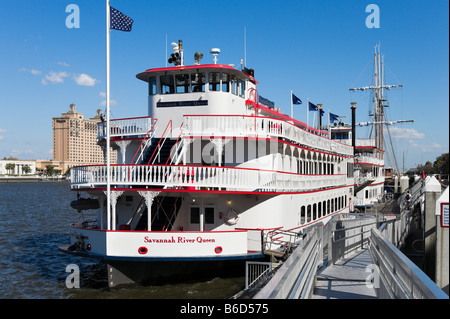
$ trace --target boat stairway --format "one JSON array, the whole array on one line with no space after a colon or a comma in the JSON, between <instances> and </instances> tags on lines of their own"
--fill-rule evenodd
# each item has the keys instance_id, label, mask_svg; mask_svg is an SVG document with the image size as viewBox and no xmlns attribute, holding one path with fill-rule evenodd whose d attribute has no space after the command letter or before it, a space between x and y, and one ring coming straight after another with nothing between
<instances>
[{"instance_id":1,"label":"boat stairway","mask_svg":"<svg viewBox=\"0 0 450 319\"><path fill-rule=\"evenodd\" d=\"M182 202L180 197L168 197L158 196L154 201L152 207L152 214L151 231L166 231L170 230L175 219ZM136 227L136 230L146 230L148 214L147 213L147 208L146 207Z\"/></svg>"},{"instance_id":2,"label":"boat stairway","mask_svg":"<svg viewBox=\"0 0 450 319\"><path fill-rule=\"evenodd\" d=\"M170 157L172 148L175 144L176 140L161 138L163 139L155 138L152 142L145 155L143 160L142 160L141 164L156 164L163 165L170 164L169 157Z\"/></svg>"},{"instance_id":3,"label":"boat stairway","mask_svg":"<svg viewBox=\"0 0 450 319\"><path fill-rule=\"evenodd\" d=\"M366 180L355 188L355 194L359 192L364 189L364 188L368 186L376 180L374 179L370 179Z\"/></svg>"},{"instance_id":4,"label":"boat stairway","mask_svg":"<svg viewBox=\"0 0 450 319\"><path fill-rule=\"evenodd\" d=\"M280 229L276 229L266 233L264 239L264 254L271 256L276 258L285 260L298 246L303 239L305 235L301 232L296 232L288 231Z\"/></svg>"}]
</instances>

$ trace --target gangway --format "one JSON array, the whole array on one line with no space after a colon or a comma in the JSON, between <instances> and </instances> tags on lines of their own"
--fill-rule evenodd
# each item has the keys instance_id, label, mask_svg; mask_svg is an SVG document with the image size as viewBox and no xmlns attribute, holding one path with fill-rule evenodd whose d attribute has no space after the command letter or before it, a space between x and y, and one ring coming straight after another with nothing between
<instances>
[{"instance_id":1,"label":"gangway","mask_svg":"<svg viewBox=\"0 0 450 319\"><path fill-rule=\"evenodd\" d=\"M284 263L274 273L266 277L268 282L253 295L253 299L355 299L359 298L368 299L374 298L437 299L449 299L448 295L442 290L420 269L416 266L399 250L404 244L414 222L412 212L405 208L402 213L386 219L376 215L360 214L344 220L332 220L325 227L318 225L310 228Z\"/></svg>"}]
</instances>

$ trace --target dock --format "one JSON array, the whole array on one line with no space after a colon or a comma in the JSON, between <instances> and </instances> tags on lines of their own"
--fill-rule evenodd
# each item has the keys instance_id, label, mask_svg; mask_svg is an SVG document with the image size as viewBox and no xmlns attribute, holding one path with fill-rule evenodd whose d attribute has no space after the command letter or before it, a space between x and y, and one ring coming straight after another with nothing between
<instances>
[{"instance_id":1,"label":"dock","mask_svg":"<svg viewBox=\"0 0 450 319\"><path fill-rule=\"evenodd\" d=\"M311 299L377 299L376 292L373 284L370 280L372 275L370 265L372 265L372 259L367 248L356 253L352 256L341 260L329 267L325 267L318 273L314 290Z\"/></svg>"},{"instance_id":2,"label":"dock","mask_svg":"<svg viewBox=\"0 0 450 319\"><path fill-rule=\"evenodd\" d=\"M317 225L307 230L301 243L275 271L269 266L263 269L260 276L252 275L260 280L253 286L251 282L241 298L266 299L448 299L448 274L438 269L448 269L448 227L440 227L440 217L437 213L441 202L448 203L448 186L439 199L442 190L440 185L435 183L435 179L427 179L416 184L398 199L376 205L371 211L360 214L349 214L348 219L332 220L326 225ZM425 265L436 264L436 276L432 278L420 268L401 251L408 251L410 234L417 235L418 219L417 214L422 215L425 229L435 228L437 255L434 261L427 260L430 253L424 250L423 255ZM434 226L430 224L430 220L434 220ZM418 239L425 242L427 238ZM250 261L246 267L251 267Z\"/></svg>"}]
</instances>

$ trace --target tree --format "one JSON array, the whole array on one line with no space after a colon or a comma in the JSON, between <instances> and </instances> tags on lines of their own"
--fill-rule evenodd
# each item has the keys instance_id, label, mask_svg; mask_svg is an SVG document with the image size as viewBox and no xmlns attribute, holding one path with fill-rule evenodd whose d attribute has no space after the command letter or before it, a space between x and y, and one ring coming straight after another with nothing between
<instances>
[{"instance_id":1,"label":"tree","mask_svg":"<svg viewBox=\"0 0 450 319\"><path fill-rule=\"evenodd\" d=\"M434 173L438 174L447 175L449 174L449 165L450 167L449 160L449 153L445 153L436 158L436 160L433 164L433 169Z\"/></svg>"},{"instance_id":2,"label":"tree","mask_svg":"<svg viewBox=\"0 0 450 319\"><path fill-rule=\"evenodd\" d=\"M15 168L15 164L13 163L8 163L5 165L5 169L9 171L9 174L11 174L11 171Z\"/></svg>"},{"instance_id":3,"label":"tree","mask_svg":"<svg viewBox=\"0 0 450 319\"><path fill-rule=\"evenodd\" d=\"M46 169L47 175L51 175L50 176L54 174L54 166L52 165L46 165Z\"/></svg>"},{"instance_id":4,"label":"tree","mask_svg":"<svg viewBox=\"0 0 450 319\"><path fill-rule=\"evenodd\" d=\"M419 173L423 172L427 175L432 174L433 172L433 166L431 162L429 161L428 161L424 164L426 165L419 164L417 167L417 169Z\"/></svg>"},{"instance_id":5,"label":"tree","mask_svg":"<svg viewBox=\"0 0 450 319\"><path fill-rule=\"evenodd\" d=\"M31 169L29 165L23 165L22 168L22 172L26 174L29 174L31 171Z\"/></svg>"}]
</instances>

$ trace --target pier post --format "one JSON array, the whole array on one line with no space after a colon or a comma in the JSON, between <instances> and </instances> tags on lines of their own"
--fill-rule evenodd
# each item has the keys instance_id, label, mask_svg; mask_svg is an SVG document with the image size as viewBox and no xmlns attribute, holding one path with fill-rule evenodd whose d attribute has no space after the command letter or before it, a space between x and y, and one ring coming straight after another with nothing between
<instances>
[{"instance_id":1,"label":"pier post","mask_svg":"<svg viewBox=\"0 0 450 319\"><path fill-rule=\"evenodd\" d=\"M441 186L435 177L430 177L426 182L424 188L425 199L424 210L424 272L431 278L435 278L435 274L436 246L436 218L435 214L436 210L436 203L441 193Z\"/></svg>"},{"instance_id":2,"label":"pier post","mask_svg":"<svg viewBox=\"0 0 450 319\"><path fill-rule=\"evenodd\" d=\"M436 217L437 231L436 254L436 277L435 281L438 286L445 292L449 294L449 222L449 188L448 186L442 195L441 195L436 203Z\"/></svg>"}]
</instances>

